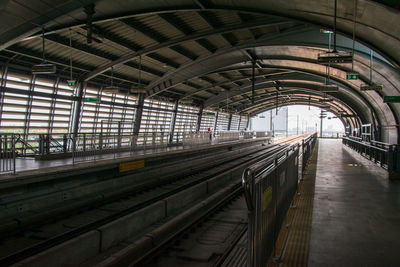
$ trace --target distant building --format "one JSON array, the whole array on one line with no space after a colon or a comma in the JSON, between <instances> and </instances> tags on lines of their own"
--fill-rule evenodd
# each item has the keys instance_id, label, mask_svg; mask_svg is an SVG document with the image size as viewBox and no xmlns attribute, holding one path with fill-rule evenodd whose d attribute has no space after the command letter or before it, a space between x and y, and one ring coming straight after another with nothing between
<instances>
[{"instance_id":1,"label":"distant building","mask_svg":"<svg viewBox=\"0 0 400 267\"><path fill-rule=\"evenodd\" d=\"M288 107L280 107L278 110L278 114L276 114L276 109L275 109L261 113L251 119L251 130L258 131L273 131L277 134L282 134L287 132L288 122ZM272 116L272 126L271 123L271 114Z\"/></svg>"}]
</instances>

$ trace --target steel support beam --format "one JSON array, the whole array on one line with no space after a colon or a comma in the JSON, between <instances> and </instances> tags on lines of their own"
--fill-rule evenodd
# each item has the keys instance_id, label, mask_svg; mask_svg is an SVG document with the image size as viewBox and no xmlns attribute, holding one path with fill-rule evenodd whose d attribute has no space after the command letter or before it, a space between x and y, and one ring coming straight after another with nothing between
<instances>
[{"instance_id":1,"label":"steel support beam","mask_svg":"<svg viewBox=\"0 0 400 267\"><path fill-rule=\"evenodd\" d=\"M175 130L175 128L177 116L179 105L179 100L176 100L174 107L173 113L171 121L170 132L169 143L172 143L173 141Z\"/></svg>"},{"instance_id":2,"label":"steel support beam","mask_svg":"<svg viewBox=\"0 0 400 267\"><path fill-rule=\"evenodd\" d=\"M276 20L272 21L270 20L260 20L256 22L252 22L234 25L223 27L216 28L212 30L200 33L195 33L171 40L168 40L150 47L144 48L131 53L105 65L94 70L86 75L84 79L89 80L102 73L114 66L120 64L130 61L136 57L143 55L147 55L153 53L151 56L154 58L154 52L157 50L172 46L181 44L185 42L199 40L203 40L201 44L208 46L208 50L215 50L212 44L208 42L205 38L209 36L215 35L237 30L249 28L256 28L268 26L278 24L284 24L288 22L287 20ZM159 59L159 61L163 61L167 64L172 66L171 63L166 62L165 59ZM174 68L179 67L175 64Z\"/></svg>"},{"instance_id":3,"label":"steel support beam","mask_svg":"<svg viewBox=\"0 0 400 267\"><path fill-rule=\"evenodd\" d=\"M134 135L138 135L140 131L141 124L143 111L144 107L144 102L145 98L144 94L140 94L138 101L138 104L135 116L135 118L133 132Z\"/></svg>"},{"instance_id":4,"label":"steel support beam","mask_svg":"<svg viewBox=\"0 0 400 267\"><path fill-rule=\"evenodd\" d=\"M227 130L230 131L231 129L232 118L232 114L229 114L228 125L228 126Z\"/></svg>"},{"instance_id":5,"label":"steel support beam","mask_svg":"<svg viewBox=\"0 0 400 267\"><path fill-rule=\"evenodd\" d=\"M201 105L199 110L197 122L196 127L196 132L199 132L201 127L201 123L202 119L204 106L202 105Z\"/></svg>"},{"instance_id":6,"label":"steel support beam","mask_svg":"<svg viewBox=\"0 0 400 267\"><path fill-rule=\"evenodd\" d=\"M77 92L77 98L75 103L75 107L73 115L72 128L72 133L75 138L78 134L80 122L81 118L82 108L82 99L85 87L86 87L86 82L79 81L79 88Z\"/></svg>"}]
</instances>

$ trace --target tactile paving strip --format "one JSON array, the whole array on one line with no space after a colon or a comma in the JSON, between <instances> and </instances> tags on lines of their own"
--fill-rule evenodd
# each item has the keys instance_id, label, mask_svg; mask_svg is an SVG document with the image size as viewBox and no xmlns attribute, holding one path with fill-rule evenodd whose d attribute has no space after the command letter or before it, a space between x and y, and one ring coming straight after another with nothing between
<instances>
[{"instance_id":1,"label":"tactile paving strip","mask_svg":"<svg viewBox=\"0 0 400 267\"><path fill-rule=\"evenodd\" d=\"M316 164L318 156L318 141L304 173L300 189L300 195L299 195L296 203L296 207L293 214L294 216L289 227L288 237L284 249L282 257L278 263L280 267L307 266L308 263L309 247L311 232L313 205L315 186L315 182ZM288 217L291 216L289 211Z\"/></svg>"}]
</instances>

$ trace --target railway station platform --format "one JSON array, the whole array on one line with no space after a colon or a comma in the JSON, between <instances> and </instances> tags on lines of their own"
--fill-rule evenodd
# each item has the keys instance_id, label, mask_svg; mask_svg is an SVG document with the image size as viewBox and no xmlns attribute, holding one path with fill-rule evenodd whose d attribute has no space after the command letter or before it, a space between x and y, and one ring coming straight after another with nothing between
<instances>
[{"instance_id":1,"label":"railway station platform","mask_svg":"<svg viewBox=\"0 0 400 267\"><path fill-rule=\"evenodd\" d=\"M58 263L62 266L70 266L72 254L76 256L76 264L85 262L86 265L117 266L122 263L138 265L143 262L152 266L180 263L210 266L217 262L217 266L248 266L247 243L247 212L245 196L240 193L242 168L238 169L236 152L250 153L242 142L206 146L165 148L133 154L123 154L107 159L73 165L67 160L48 161L51 166L36 169L50 177L44 181L33 169L17 174L9 184L4 180L0 183L5 193L4 212L12 212L17 219L2 225L2 231L26 227L21 237L10 235L7 242L0 243L5 250L16 251L14 244L21 244L21 240L42 252L37 253L21 245L19 249L31 254L31 258L18 253L2 260L17 263L18 256L25 260L19 263L35 266ZM265 159L279 165L269 174L277 187L294 186L292 193L299 189L291 205L291 197L272 199L281 193L273 191L270 204L265 204L268 209L274 209L286 204L290 207L285 219L286 211L276 211L277 220L272 228L277 237L276 242L270 241L275 250L269 266L397 266L400 260L397 250L400 245L400 232L397 228L400 223L400 181L388 179L386 170L356 153L339 139L319 139L315 146L308 146L303 138L302 146L290 146L285 165L281 165L279 153L274 154L275 160ZM206 166L215 165L216 177L210 168L200 177L187 175L189 184L199 180L202 184L177 190L187 181L177 180L158 190L154 185L160 173L164 175L164 180L171 179L184 169L181 162L179 170L169 166L185 159L189 170L201 170L186 159L189 155L197 162ZM146 160L146 169L117 178L118 165L126 160ZM34 225L50 213L60 217L60 202L67 213L79 210L78 214L42 225ZM264 138L248 141L256 152L266 149ZM141 194L126 195L126 191L140 187L142 182L153 183ZM76 234L90 223L95 225L92 235ZM210 205L215 211L209 211L205 220L198 211L205 205ZM130 211L134 208L134 215L122 213L108 222L115 210ZM163 202L155 202L147 208L139 207L140 203L154 198ZM186 214L191 212L200 217L186 225ZM99 197L104 203L92 210L84 211L86 206L94 205ZM123 225L130 234L129 238L122 236L119 230ZM83 192L89 196L84 203L77 202ZM142 238L137 230L139 226L149 232ZM208 189L199 195L192 193L203 187ZM97 237L94 243L88 239L86 243L82 241L93 235ZM303 159L309 159L306 168L302 173ZM90 248L89 257L78 253ZM147 257L155 253L154 262L147 262ZM57 240L59 236L69 238L67 243ZM46 206L49 200L59 203L55 206ZM46 244L52 242L59 245L49 249ZM293 175L299 170L299 185ZM159 240L160 244L148 242L150 238ZM99 173L88 174L88 168L94 169ZM164 236L166 232L174 232L174 237ZM68 169L75 178L65 176ZM229 164L227 174L222 164ZM31 171L31 178L21 179ZM217 157L227 163L214 162ZM168 157L172 162L163 166ZM211 154L207 160L203 158L207 153ZM248 158L250 154L242 154L242 158ZM41 178L33 184L33 177ZM181 216L174 217L177 212L183 212ZM59 162L65 170L56 167ZM112 190L116 190L115 196L110 194ZM150 251L142 255L145 248ZM253 160L256 166L260 160ZM58 170L55 176L51 170ZM278 237L281 224L283 229ZM145 191L153 187L155 191ZM133 187L129 182L136 181ZM166 196L159 199L158 194ZM158 219L151 220L156 214ZM200 258L198 251L203 251Z\"/></svg>"},{"instance_id":2,"label":"railway station platform","mask_svg":"<svg viewBox=\"0 0 400 267\"><path fill-rule=\"evenodd\" d=\"M387 179L386 171L342 144L341 140L320 139L316 147L303 177L300 194L284 251L278 266L398 266L400 262L400 255L398 251L400 244L400 181Z\"/></svg>"},{"instance_id":3,"label":"railway station platform","mask_svg":"<svg viewBox=\"0 0 400 267\"><path fill-rule=\"evenodd\" d=\"M73 158L72 156L57 157L57 154L55 157L46 159L37 159L33 157L19 157L15 159L15 173L9 172L0 173L0 181L14 179L17 177L21 177L35 175L42 173L56 172L65 171L83 168L92 168L96 166L107 165L127 161L147 159L166 155L171 156L182 153L195 152L199 150L216 149L233 145L257 142L268 142L269 138L255 138L257 139L239 140L234 140L222 142L214 142L210 144L192 145L157 146L153 147L143 147L129 151L120 151L105 153L104 154L90 153ZM291 140L296 137L290 137L279 140L276 142L285 142L285 140Z\"/></svg>"}]
</instances>

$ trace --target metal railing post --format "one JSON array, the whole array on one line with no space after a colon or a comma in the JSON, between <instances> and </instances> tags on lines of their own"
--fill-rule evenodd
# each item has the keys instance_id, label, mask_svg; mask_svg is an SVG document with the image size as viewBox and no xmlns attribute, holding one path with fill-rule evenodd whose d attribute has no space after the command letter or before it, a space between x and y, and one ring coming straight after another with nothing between
<instances>
[{"instance_id":1,"label":"metal railing post","mask_svg":"<svg viewBox=\"0 0 400 267\"><path fill-rule=\"evenodd\" d=\"M394 155L393 146L391 145L389 146L388 157L388 171L391 172L393 171L394 167Z\"/></svg>"},{"instance_id":2,"label":"metal railing post","mask_svg":"<svg viewBox=\"0 0 400 267\"><path fill-rule=\"evenodd\" d=\"M67 143L68 141L67 136L65 133L63 136L63 152L66 153L67 151Z\"/></svg>"},{"instance_id":3,"label":"metal railing post","mask_svg":"<svg viewBox=\"0 0 400 267\"><path fill-rule=\"evenodd\" d=\"M38 147L39 153L40 155L44 155L44 145L43 134L39 134L39 149Z\"/></svg>"},{"instance_id":4,"label":"metal railing post","mask_svg":"<svg viewBox=\"0 0 400 267\"><path fill-rule=\"evenodd\" d=\"M50 154L50 149L51 143L50 138L50 134L43 135L45 136L45 151L47 155Z\"/></svg>"},{"instance_id":5,"label":"metal railing post","mask_svg":"<svg viewBox=\"0 0 400 267\"><path fill-rule=\"evenodd\" d=\"M254 181L252 172L248 169L247 169L243 172L242 179L242 184L244 188L244 193L248 211L248 229L247 256L248 254L247 265L249 267L253 267L254 265L254 222L255 224L254 217L254 208L252 194L253 183Z\"/></svg>"},{"instance_id":6,"label":"metal railing post","mask_svg":"<svg viewBox=\"0 0 400 267\"><path fill-rule=\"evenodd\" d=\"M72 162L74 166L75 163L75 158L76 144L76 140L77 136L73 136L72 139Z\"/></svg>"},{"instance_id":7,"label":"metal railing post","mask_svg":"<svg viewBox=\"0 0 400 267\"><path fill-rule=\"evenodd\" d=\"M17 173L16 172L16 150L15 152L16 144L15 136L13 133L12 138L12 149L13 165L13 174Z\"/></svg>"},{"instance_id":8,"label":"metal railing post","mask_svg":"<svg viewBox=\"0 0 400 267\"><path fill-rule=\"evenodd\" d=\"M84 132L83 137L83 150L85 153L86 149L86 135Z\"/></svg>"}]
</instances>

